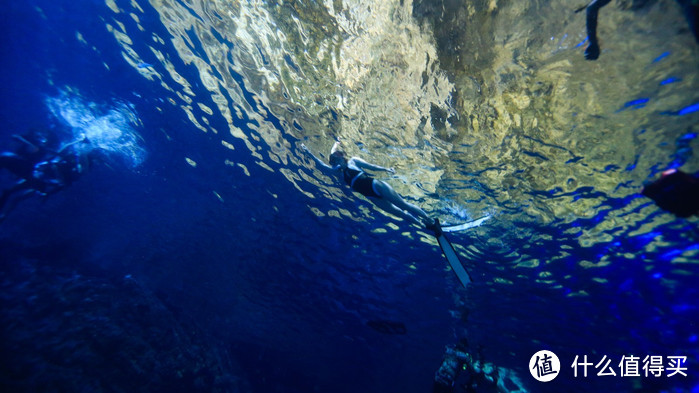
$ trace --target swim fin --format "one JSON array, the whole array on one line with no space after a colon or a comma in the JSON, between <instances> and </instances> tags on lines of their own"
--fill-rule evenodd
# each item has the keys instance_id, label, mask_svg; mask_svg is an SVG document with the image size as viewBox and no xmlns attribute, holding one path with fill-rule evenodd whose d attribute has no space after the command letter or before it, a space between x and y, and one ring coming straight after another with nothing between
<instances>
[{"instance_id":1,"label":"swim fin","mask_svg":"<svg viewBox=\"0 0 699 393\"><path fill-rule=\"evenodd\" d=\"M428 229L432 229L443 253L449 264L464 287L467 287L472 281L470 275L463 266L455 250L449 241L445 236L438 219L434 224L430 225Z\"/></svg>"},{"instance_id":2,"label":"swim fin","mask_svg":"<svg viewBox=\"0 0 699 393\"><path fill-rule=\"evenodd\" d=\"M491 216L486 215L486 216L476 220L457 225L445 226L441 227L443 232L457 232L479 226L484 222L488 220Z\"/></svg>"}]
</instances>

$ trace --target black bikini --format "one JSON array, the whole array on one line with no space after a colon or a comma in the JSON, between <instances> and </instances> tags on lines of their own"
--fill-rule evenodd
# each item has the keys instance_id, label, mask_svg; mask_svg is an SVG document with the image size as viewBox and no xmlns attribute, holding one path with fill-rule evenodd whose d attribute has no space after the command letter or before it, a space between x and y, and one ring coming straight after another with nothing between
<instances>
[{"instance_id":1,"label":"black bikini","mask_svg":"<svg viewBox=\"0 0 699 393\"><path fill-rule=\"evenodd\" d=\"M375 190L373 186L374 179L367 175L362 171L346 167L343 170L343 176L346 183L355 191L365 196L370 197L375 197L379 198L381 197Z\"/></svg>"}]
</instances>

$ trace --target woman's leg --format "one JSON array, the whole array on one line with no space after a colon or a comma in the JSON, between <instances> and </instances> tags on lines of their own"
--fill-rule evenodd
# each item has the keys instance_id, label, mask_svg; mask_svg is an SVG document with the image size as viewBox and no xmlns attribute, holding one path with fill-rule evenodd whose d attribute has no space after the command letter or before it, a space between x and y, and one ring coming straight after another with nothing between
<instances>
[{"instance_id":1,"label":"woman's leg","mask_svg":"<svg viewBox=\"0 0 699 393\"><path fill-rule=\"evenodd\" d=\"M373 185L375 190L382 198L396 207L400 210L406 210L413 218L418 217L428 221L431 220L427 213L418 207L405 201L390 185L382 181L374 179Z\"/></svg>"},{"instance_id":2,"label":"woman's leg","mask_svg":"<svg viewBox=\"0 0 699 393\"><path fill-rule=\"evenodd\" d=\"M380 198L370 197L371 202L381 209L391 214L399 217L405 220L416 224L421 227L425 226L420 220L408 212L397 207L393 204L384 198Z\"/></svg>"}]
</instances>

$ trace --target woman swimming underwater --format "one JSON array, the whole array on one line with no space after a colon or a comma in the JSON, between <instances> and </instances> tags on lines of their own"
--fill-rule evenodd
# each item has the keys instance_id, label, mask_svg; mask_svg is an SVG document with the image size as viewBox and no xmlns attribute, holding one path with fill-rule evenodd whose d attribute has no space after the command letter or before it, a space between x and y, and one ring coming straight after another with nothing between
<instances>
[{"instance_id":1,"label":"woman swimming underwater","mask_svg":"<svg viewBox=\"0 0 699 393\"><path fill-rule=\"evenodd\" d=\"M405 201L390 185L383 181L375 179L365 173L364 170L381 171L395 173L394 168L387 168L372 164L358 157L347 158L341 147L341 142L337 141L333 146L329 158L330 166L317 157L302 143L301 146L325 172L338 176L346 182L352 190L365 196L380 209L414 223L423 228L432 229L437 225L437 221L431 218L420 208Z\"/></svg>"}]
</instances>

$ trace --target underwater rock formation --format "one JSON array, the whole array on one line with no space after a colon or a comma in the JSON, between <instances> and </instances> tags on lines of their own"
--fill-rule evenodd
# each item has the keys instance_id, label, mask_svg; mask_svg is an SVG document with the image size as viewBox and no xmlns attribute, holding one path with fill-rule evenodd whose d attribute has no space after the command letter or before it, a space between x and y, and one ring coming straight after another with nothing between
<instances>
[{"instance_id":1,"label":"underwater rock formation","mask_svg":"<svg viewBox=\"0 0 699 393\"><path fill-rule=\"evenodd\" d=\"M0 273L0 309L1 343L0 390L8 392L244 392L251 391L227 353L211 344L193 323L181 319L158 299L129 276L113 280L79 274L75 270L42 265L34 261L16 260L5 265Z\"/></svg>"}]
</instances>

